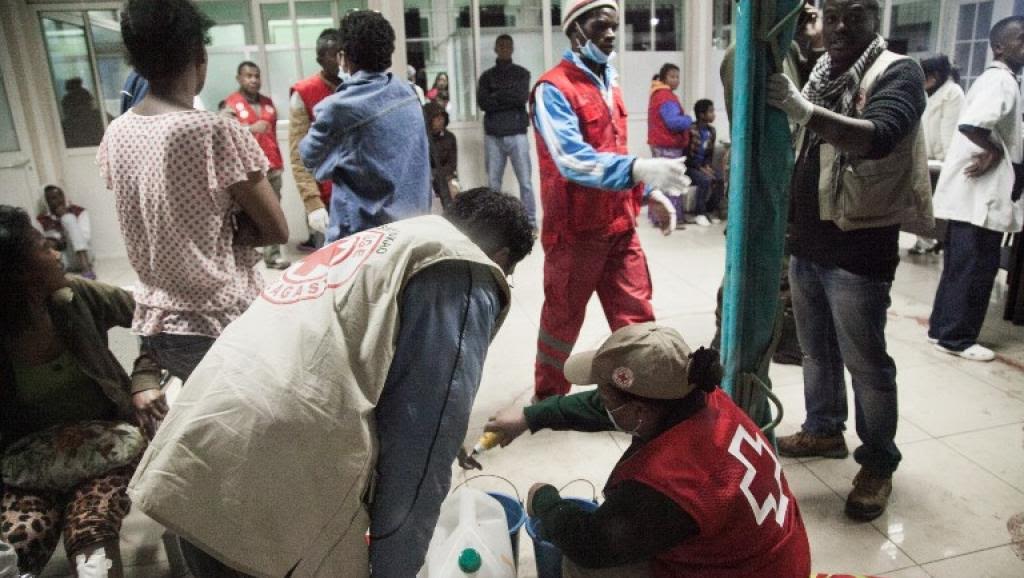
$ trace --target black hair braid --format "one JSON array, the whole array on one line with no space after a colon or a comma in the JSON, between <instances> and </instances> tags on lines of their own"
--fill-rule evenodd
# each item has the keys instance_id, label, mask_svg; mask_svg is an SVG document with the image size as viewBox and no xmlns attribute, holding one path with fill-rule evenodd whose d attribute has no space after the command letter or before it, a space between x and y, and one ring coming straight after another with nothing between
<instances>
[{"instance_id":1,"label":"black hair braid","mask_svg":"<svg viewBox=\"0 0 1024 578\"><path fill-rule=\"evenodd\" d=\"M701 347L690 355L689 381L702 391L711 392L720 384L723 376L723 369L720 362L718 350Z\"/></svg>"}]
</instances>

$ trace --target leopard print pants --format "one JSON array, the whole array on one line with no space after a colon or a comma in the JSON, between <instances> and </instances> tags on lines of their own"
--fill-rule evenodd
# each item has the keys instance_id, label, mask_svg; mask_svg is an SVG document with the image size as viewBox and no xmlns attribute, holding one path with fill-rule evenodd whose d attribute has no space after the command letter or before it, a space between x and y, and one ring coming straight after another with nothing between
<instances>
[{"instance_id":1,"label":"leopard print pants","mask_svg":"<svg viewBox=\"0 0 1024 578\"><path fill-rule=\"evenodd\" d=\"M110 471L100 477L85 481L66 493L30 491L3 486L0 501L0 539L12 545L17 553L20 572L35 574L41 573L55 550L63 528L64 547L69 559L73 560L73 555L99 543L118 540L122 520L129 513L131 502L125 491L135 469L135 464Z\"/></svg>"}]
</instances>

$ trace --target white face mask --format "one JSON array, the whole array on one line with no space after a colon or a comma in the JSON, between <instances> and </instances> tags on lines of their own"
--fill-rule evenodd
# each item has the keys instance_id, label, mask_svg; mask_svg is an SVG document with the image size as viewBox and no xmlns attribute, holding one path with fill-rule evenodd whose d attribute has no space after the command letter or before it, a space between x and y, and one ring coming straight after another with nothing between
<instances>
[{"instance_id":1,"label":"white face mask","mask_svg":"<svg viewBox=\"0 0 1024 578\"><path fill-rule=\"evenodd\" d=\"M612 410L606 408L606 413L614 428L618 431L634 436L638 436L638 431L642 424L642 418L633 430L625 430L617 421L614 416L614 412L619 410L626 405L624 404Z\"/></svg>"}]
</instances>

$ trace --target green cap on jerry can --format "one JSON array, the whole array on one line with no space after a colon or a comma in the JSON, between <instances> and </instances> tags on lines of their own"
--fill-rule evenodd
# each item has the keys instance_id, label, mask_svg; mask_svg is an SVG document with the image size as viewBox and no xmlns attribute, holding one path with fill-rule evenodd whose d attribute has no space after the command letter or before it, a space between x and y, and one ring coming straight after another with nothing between
<instances>
[{"instance_id":1,"label":"green cap on jerry can","mask_svg":"<svg viewBox=\"0 0 1024 578\"><path fill-rule=\"evenodd\" d=\"M482 567L482 560L480 555L476 549L472 548L466 548L461 553L458 560L459 568L464 572L469 574L474 573Z\"/></svg>"}]
</instances>

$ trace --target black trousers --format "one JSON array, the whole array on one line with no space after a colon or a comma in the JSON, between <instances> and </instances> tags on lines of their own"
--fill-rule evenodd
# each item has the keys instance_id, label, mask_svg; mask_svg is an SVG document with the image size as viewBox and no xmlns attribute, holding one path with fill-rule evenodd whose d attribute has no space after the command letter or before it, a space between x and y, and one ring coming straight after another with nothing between
<instances>
[{"instance_id":1,"label":"black trousers","mask_svg":"<svg viewBox=\"0 0 1024 578\"><path fill-rule=\"evenodd\" d=\"M936 294L930 319L929 337L938 340L939 345L955 351L963 351L976 343L984 322L1000 260L1000 252L1003 233L986 229L964 222L952 220L948 222L943 260L944 267Z\"/></svg>"}]
</instances>

